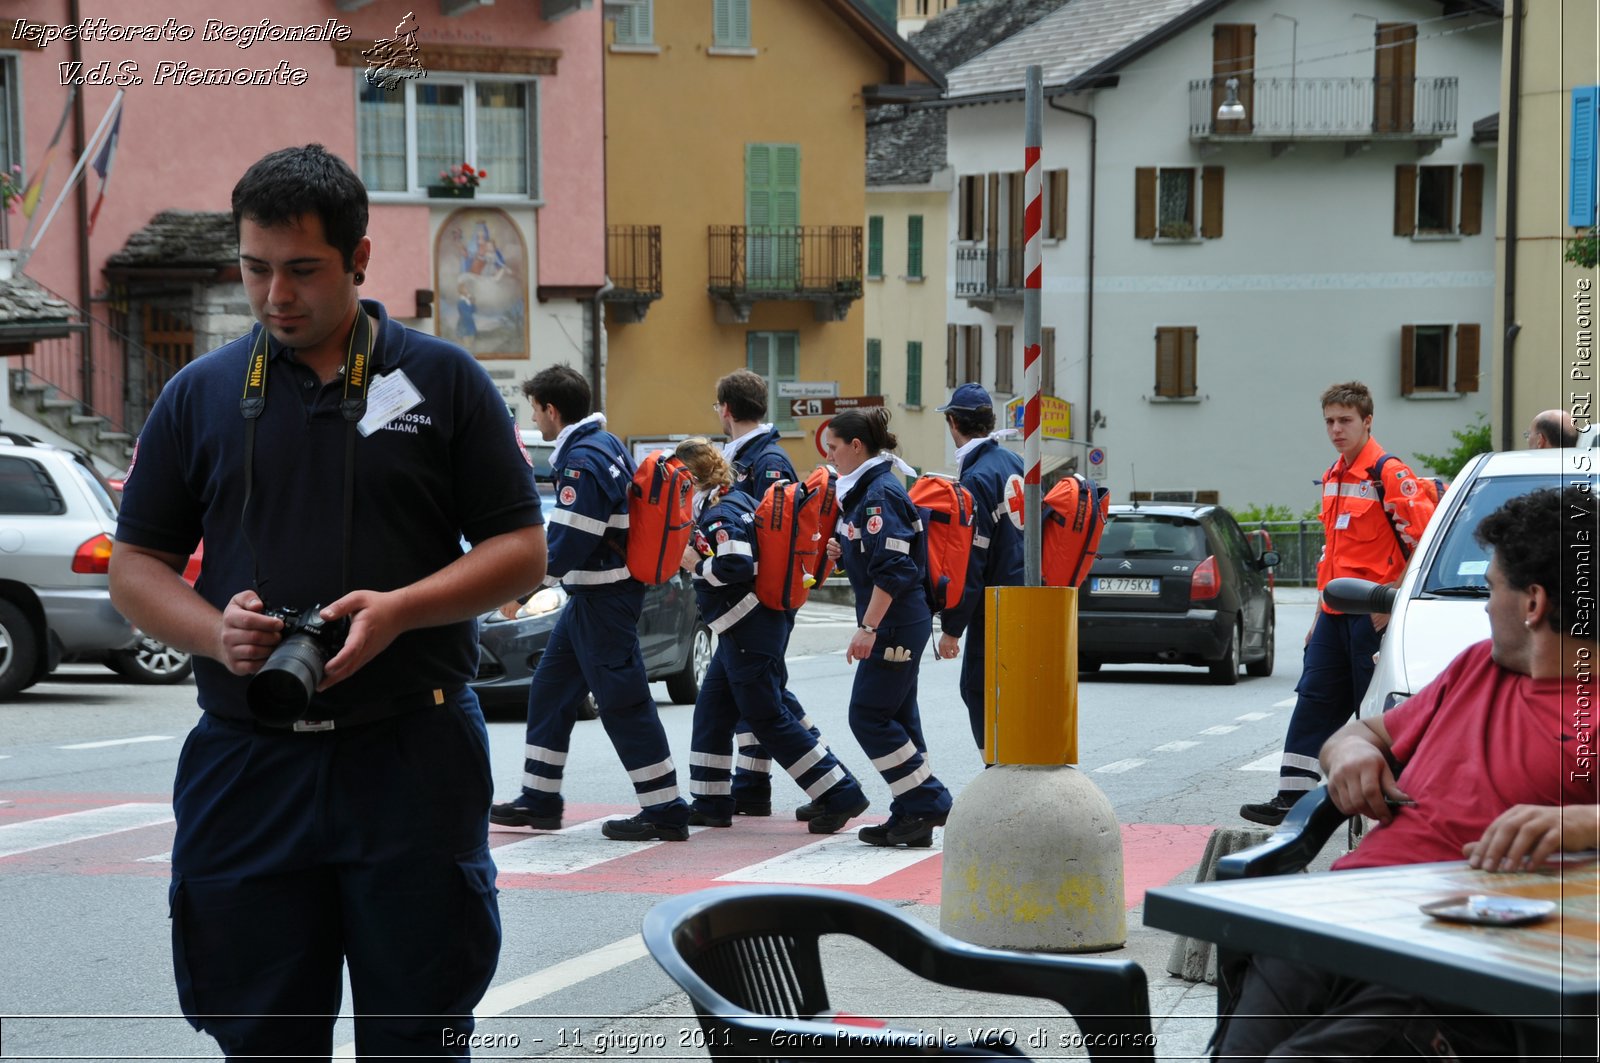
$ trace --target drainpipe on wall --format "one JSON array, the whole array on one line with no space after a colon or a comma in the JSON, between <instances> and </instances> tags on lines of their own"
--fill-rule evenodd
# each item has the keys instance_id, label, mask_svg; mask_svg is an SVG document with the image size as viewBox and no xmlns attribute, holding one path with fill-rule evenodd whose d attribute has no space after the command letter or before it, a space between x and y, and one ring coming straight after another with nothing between
<instances>
[{"instance_id":1,"label":"drainpipe on wall","mask_svg":"<svg viewBox=\"0 0 1600 1063\"><path fill-rule=\"evenodd\" d=\"M1521 0L1513 0L1511 18L1511 55L1508 76L1508 101L1505 128L1507 157L1504 262L1503 320L1505 328L1502 359L1501 449L1511 450L1515 436L1514 407L1514 359L1515 341L1522 327L1515 319L1516 301L1518 218L1518 191L1522 49L1521 42L1523 11Z\"/></svg>"},{"instance_id":2,"label":"drainpipe on wall","mask_svg":"<svg viewBox=\"0 0 1600 1063\"><path fill-rule=\"evenodd\" d=\"M87 320L91 314L91 279L89 255L87 174L78 181L75 197L77 228L78 304ZM89 324L82 333L80 397L89 411L105 413L97 409L94 385L95 369L93 326ZM84 102L85 92L76 92L73 113L73 157L81 157L85 146L84 133L85 119ZM69 25L80 26L82 21L79 0L69 0ZM81 41L75 34L70 42L71 61L81 64L83 60ZM123 410L110 411L120 418Z\"/></svg>"},{"instance_id":3,"label":"drainpipe on wall","mask_svg":"<svg viewBox=\"0 0 1600 1063\"><path fill-rule=\"evenodd\" d=\"M1093 443L1095 423L1092 399L1093 383L1094 332L1093 328L1095 285L1095 223L1097 120L1094 114L1059 105L1053 97L1047 97L1047 102L1052 109L1084 118L1090 123L1088 243L1086 307L1085 372L1084 414L1087 426L1086 441Z\"/></svg>"}]
</instances>

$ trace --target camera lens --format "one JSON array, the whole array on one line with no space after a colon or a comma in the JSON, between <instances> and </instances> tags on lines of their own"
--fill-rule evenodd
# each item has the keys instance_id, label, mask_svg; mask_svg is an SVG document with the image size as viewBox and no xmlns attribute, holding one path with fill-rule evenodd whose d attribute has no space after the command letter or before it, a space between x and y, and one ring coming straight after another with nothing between
<instances>
[{"instance_id":1,"label":"camera lens","mask_svg":"<svg viewBox=\"0 0 1600 1063\"><path fill-rule=\"evenodd\" d=\"M310 635L298 633L284 640L274 651L260 670L249 682L246 692L247 705L252 714L264 723L275 725L286 725L302 718L317 687L323 679L326 657L322 646Z\"/></svg>"}]
</instances>

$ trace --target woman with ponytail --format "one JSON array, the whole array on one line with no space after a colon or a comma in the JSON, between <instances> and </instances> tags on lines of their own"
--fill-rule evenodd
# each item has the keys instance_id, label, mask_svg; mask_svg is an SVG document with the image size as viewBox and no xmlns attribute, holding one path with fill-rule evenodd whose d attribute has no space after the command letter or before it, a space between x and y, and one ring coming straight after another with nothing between
<instances>
[{"instance_id":1,"label":"woman with ponytail","mask_svg":"<svg viewBox=\"0 0 1600 1063\"><path fill-rule=\"evenodd\" d=\"M933 828L944 823L953 802L950 793L931 772L917 704L918 665L931 636L931 613L926 591L926 544L917 511L896 472L910 469L893 453L898 441L888 429L888 410L879 407L842 412L831 419L824 438L830 461L837 470L841 517L836 538L829 541L828 552L843 566L854 591L859 626L846 651L847 661L859 662L848 715L855 738L880 771L893 796L888 822L860 829L860 840L875 846L929 847Z\"/></svg>"},{"instance_id":2,"label":"woman with ponytail","mask_svg":"<svg viewBox=\"0 0 1600 1063\"><path fill-rule=\"evenodd\" d=\"M870 806L856 779L816 737L782 706L782 659L789 631L785 613L761 605L753 589L756 570L754 514L758 503L747 493L732 490L734 471L718 449L703 436L682 441L675 451L694 479L695 532L681 565L692 574L701 615L718 638L716 651L697 697L692 725L689 787L692 799L689 825L731 827L735 804L731 791L735 726L741 717L770 756L790 774L820 811L807 822L811 834L833 834Z\"/></svg>"}]
</instances>

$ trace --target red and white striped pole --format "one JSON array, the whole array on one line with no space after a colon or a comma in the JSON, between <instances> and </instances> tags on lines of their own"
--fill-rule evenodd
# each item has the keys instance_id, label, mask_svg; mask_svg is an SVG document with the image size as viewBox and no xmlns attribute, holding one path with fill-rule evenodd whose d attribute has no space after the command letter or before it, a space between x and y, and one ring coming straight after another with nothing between
<instances>
[{"instance_id":1,"label":"red and white striped pole","mask_svg":"<svg viewBox=\"0 0 1600 1063\"><path fill-rule=\"evenodd\" d=\"M1035 65L1026 68L1025 93L1025 177L1023 326L1025 415L1024 420L1024 485L1025 587L1042 586L1041 405L1041 334L1042 246L1041 242L1042 198L1041 146L1042 140L1042 67Z\"/></svg>"}]
</instances>

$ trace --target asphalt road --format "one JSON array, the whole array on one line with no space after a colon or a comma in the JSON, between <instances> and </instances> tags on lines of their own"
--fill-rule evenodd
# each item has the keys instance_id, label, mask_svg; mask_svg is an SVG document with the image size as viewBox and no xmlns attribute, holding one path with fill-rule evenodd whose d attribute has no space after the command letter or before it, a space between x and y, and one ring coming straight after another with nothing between
<instances>
[{"instance_id":1,"label":"asphalt road","mask_svg":"<svg viewBox=\"0 0 1600 1063\"><path fill-rule=\"evenodd\" d=\"M5 1058L216 1058L214 1045L180 1019L171 982L166 901L171 776L183 736L195 717L192 682L166 689L128 685L98 666L72 666L0 708L0 962L0 1053ZM688 844L636 846L599 839L598 821L630 810L631 788L597 721L579 724L567 773L568 828L559 835L494 834L505 942L494 986L479 1011L481 1032L499 1036L501 1046L477 1057L635 1055L641 1058L701 1057L683 1001L636 938L641 917L661 897L730 880L831 884L880 897L933 924L938 920L939 850L872 850L846 833L819 841L787 814L803 798L791 782L778 778L772 819L738 821L732 830L697 830ZM1291 593L1278 607L1278 674L1216 688L1199 668L1111 666L1079 681L1080 767L1106 792L1123 825L1130 953L1147 967L1163 1058L1186 1058L1204 1043L1211 997L1164 974L1168 936L1138 926L1142 890L1191 876L1211 828L1238 825L1237 806L1269 795L1311 606ZM842 654L855 620L848 608L818 604L803 612L791 649L791 684L836 751L861 778L873 805L863 823L885 814L889 795L848 732L846 714L852 671ZM956 792L982 769L956 689L957 663L927 658L921 669L921 706L935 772ZM1007 1015L1003 1004L924 997L865 958L852 959L853 987L884 989L875 1002L848 1000L850 1010L874 1014ZM489 723L497 796L515 794L523 759L520 721L502 718ZM653 687L680 771L687 762L691 707L667 705L660 684ZM335 1033L347 1056L351 1029L346 1018Z\"/></svg>"}]
</instances>

